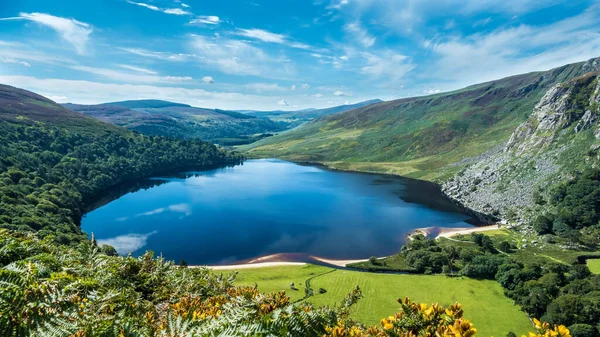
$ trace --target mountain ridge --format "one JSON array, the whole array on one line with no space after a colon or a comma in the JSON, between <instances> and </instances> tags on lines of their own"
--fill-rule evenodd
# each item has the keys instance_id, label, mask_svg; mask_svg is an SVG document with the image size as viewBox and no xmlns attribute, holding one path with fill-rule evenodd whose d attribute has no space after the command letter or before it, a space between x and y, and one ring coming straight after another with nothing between
<instances>
[{"instance_id":1,"label":"mountain ridge","mask_svg":"<svg viewBox=\"0 0 600 337\"><path fill-rule=\"evenodd\" d=\"M62 104L66 108L83 113L103 121L125 127L132 130L146 134L176 137L181 138L202 138L223 145L231 145L246 144L282 131L296 127L314 118L368 104L375 101L366 101L355 104L332 107L324 109L314 109L288 112L278 111L273 112L239 111L194 107L190 105L161 100L150 100L146 99L104 103L93 105L85 105L70 103Z\"/></svg>"},{"instance_id":2,"label":"mountain ridge","mask_svg":"<svg viewBox=\"0 0 600 337\"><path fill-rule=\"evenodd\" d=\"M440 182L447 180L466 166L469 160L505 143L517 126L529 118L532 110L548 89L557 84L600 68L600 58L562 66L546 71L526 73L470 86L450 92L418 97L413 97L379 103L341 113L325 116L314 120L301 127L241 148L253 156L273 156L291 160L319 162L334 168L350 170L397 174Z\"/></svg>"}]
</instances>

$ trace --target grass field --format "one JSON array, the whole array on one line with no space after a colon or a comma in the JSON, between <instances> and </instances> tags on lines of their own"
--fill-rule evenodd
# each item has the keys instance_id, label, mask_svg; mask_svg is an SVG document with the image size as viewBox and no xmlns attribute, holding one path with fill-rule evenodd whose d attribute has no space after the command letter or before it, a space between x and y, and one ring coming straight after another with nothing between
<instances>
[{"instance_id":1,"label":"grass field","mask_svg":"<svg viewBox=\"0 0 600 337\"><path fill-rule=\"evenodd\" d=\"M600 274L600 259L588 259L586 263L591 272L595 274Z\"/></svg>"},{"instance_id":2,"label":"grass field","mask_svg":"<svg viewBox=\"0 0 600 337\"><path fill-rule=\"evenodd\" d=\"M520 336L531 330L531 325L526 315L505 296L499 284L493 281L483 281L465 278L452 278L441 276L382 274L333 269L321 266L307 265L248 269L240 270L236 283L242 285L258 284L259 290L267 292L284 290L294 300L300 300L304 297L305 281L310 278L310 284L316 294L319 288L327 289L327 293L314 295L307 300L318 306L332 305L338 302L357 285L363 290L363 297L353 309L353 317L363 323L373 325L378 324L379 320L397 311L398 307L396 299L408 296L416 302L450 304L456 302L462 303L467 317L473 321L478 329L478 336L505 336L510 330ZM290 282L294 282L298 290L290 290Z\"/></svg>"}]
</instances>

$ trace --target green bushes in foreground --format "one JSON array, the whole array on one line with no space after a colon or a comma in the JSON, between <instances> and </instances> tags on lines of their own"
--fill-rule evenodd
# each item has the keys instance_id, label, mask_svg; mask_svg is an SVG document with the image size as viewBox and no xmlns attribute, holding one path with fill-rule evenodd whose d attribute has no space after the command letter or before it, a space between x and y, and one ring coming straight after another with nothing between
<instances>
[{"instance_id":1,"label":"green bushes in foreground","mask_svg":"<svg viewBox=\"0 0 600 337\"><path fill-rule=\"evenodd\" d=\"M49 236L42 240L31 234L0 229L0 250L2 258L0 273L0 336L76 337L173 336L376 336L449 336L474 336L477 330L469 320L463 318L463 311L460 303L448 306L418 304L407 299L399 300L399 311L390 317L383 318L378 326L365 326L349 318L349 311L362 295L357 287L337 306L316 308L305 302L291 303L285 292L262 294L254 287L234 286L235 273L229 276L217 275L205 268L189 268L177 266L172 262L154 258L151 251L138 258L104 255L91 241L79 243L76 247L57 246ZM533 336L571 336L565 327L538 323L539 333ZM585 331L578 326L575 331Z\"/></svg>"}]
</instances>

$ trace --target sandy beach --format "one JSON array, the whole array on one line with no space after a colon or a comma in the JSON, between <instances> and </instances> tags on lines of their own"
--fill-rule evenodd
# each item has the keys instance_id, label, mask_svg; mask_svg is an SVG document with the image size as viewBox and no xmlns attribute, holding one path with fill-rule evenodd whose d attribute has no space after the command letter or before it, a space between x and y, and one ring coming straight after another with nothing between
<instances>
[{"instance_id":1,"label":"sandy beach","mask_svg":"<svg viewBox=\"0 0 600 337\"><path fill-rule=\"evenodd\" d=\"M315 263L327 265L334 267L346 267L348 264L367 261L369 259L341 260L329 259L316 256L309 256L298 254L272 254L245 261L235 264L228 265L200 266L189 266L192 267L206 267L215 270L228 270L245 269L269 267L282 266L298 266L305 265L309 263ZM465 228L449 228L429 227L416 229L412 234L416 234L420 233L430 237L435 234L435 238L443 237L448 238L459 234L463 235L478 232L482 232L501 229L499 225L495 224L486 226Z\"/></svg>"},{"instance_id":2,"label":"sandy beach","mask_svg":"<svg viewBox=\"0 0 600 337\"><path fill-rule=\"evenodd\" d=\"M278 262L263 262L247 264L224 265L216 266L204 266L213 270L232 270L243 269L262 268L266 267L285 266L297 266L306 265L306 262L286 262L282 261ZM196 267L201 267L199 266L193 266Z\"/></svg>"},{"instance_id":3,"label":"sandy beach","mask_svg":"<svg viewBox=\"0 0 600 337\"><path fill-rule=\"evenodd\" d=\"M493 225L483 226L478 227L458 228L451 228L429 227L416 229L411 235L418 234L420 233L426 236L430 237L434 235L434 238L444 237L446 238L451 237L455 235L463 235L472 233L489 231L493 230L497 230L501 228L497 223Z\"/></svg>"}]
</instances>

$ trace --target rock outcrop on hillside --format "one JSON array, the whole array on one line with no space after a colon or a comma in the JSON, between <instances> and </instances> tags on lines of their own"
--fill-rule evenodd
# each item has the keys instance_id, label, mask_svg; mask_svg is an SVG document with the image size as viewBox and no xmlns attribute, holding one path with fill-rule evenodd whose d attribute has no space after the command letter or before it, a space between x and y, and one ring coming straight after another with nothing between
<instances>
[{"instance_id":1,"label":"rock outcrop on hillside","mask_svg":"<svg viewBox=\"0 0 600 337\"><path fill-rule=\"evenodd\" d=\"M593 59L582 66L591 71L584 75L552 87L535 106L528 120L517 127L504 147L495 149L478 158L477 162L467 167L452 179L443 184L443 190L449 196L464 205L474 210L504 218L518 219L535 206L535 202L541 203L548 184L558 181L568 179L573 172L598 163L600 148L600 62Z\"/></svg>"}]
</instances>

